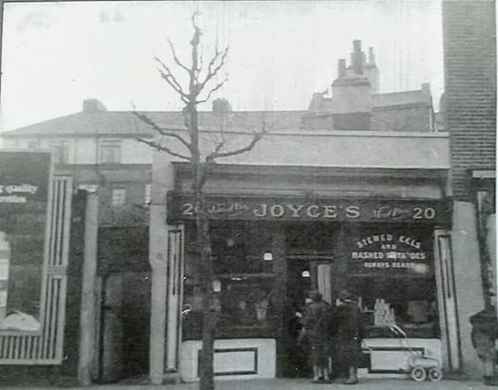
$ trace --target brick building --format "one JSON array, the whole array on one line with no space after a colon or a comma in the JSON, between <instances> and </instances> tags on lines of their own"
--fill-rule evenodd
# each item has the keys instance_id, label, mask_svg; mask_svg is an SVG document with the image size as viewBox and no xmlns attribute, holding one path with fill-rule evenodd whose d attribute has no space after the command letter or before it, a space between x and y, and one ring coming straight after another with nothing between
<instances>
[{"instance_id":1,"label":"brick building","mask_svg":"<svg viewBox=\"0 0 498 390\"><path fill-rule=\"evenodd\" d=\"M442 110L445 114L445 126L450 135L451 163L451 184L454 198L453 231L454 272L457 280L456 293L459 304L459 329L462 345L463 371L470 375L476 375L480 368L471 345L469 316L496 301L496 195L495 188L496 166L496 26L495 1L448 1L443 1L443 28L445 67L445 92Z\"/></svg>"}]
</instances>

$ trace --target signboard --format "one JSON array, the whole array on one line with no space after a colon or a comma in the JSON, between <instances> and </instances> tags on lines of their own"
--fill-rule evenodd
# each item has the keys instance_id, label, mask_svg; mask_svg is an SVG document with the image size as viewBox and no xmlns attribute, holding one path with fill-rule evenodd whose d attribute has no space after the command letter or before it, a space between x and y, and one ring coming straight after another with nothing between
<instances>
[{"instance_id":1,"label":"signboard","mask_svg":"<svg viewBox=\"0 0 498 390\"><path fill-rule=\"evenodd\" d=\"M51 157L49 152L25 151L26 152L0 150L0 234L2 238L2 247L10 253L2 261L0 275L6 298L7 312L15 310L24 313L37 316L39 311L45 238L49 188L51 169Z\"/></svg>"},{"instance_id":2,"label":"signboard","mask_svg":"<svg viewBox=\"0 0 498 390\"><path fill-rule=\"evenodd\" d=\"M429 276L432 271L432 259L433 241L430 232L425 232L395 229L395 230L362 229L360 233L354 233L347 236L346 252L348 268L352 273L363 274L381 273L385 275L404 273L422 276Z\"/></svg>"},{"instance_id":3,"label":"signboard","mask_svg":"<svg viewBox=\"0 0 498 390\"><path fill-rule=\"evenodd\" d=\"M348 199L326 198L309 200L296 198L275 198L240 196L206 196L206 202L210 219L242 220L293 220L326 221L375 222L392 222L437 223L446 223L450 221L451 209L451 202L443 200L419 200L397 199L393 200L369 198L365 199L352 198ZM169 193L167 202L168 220L195 220L196 212L192 195Z\"/></svg>"}]
</instances>

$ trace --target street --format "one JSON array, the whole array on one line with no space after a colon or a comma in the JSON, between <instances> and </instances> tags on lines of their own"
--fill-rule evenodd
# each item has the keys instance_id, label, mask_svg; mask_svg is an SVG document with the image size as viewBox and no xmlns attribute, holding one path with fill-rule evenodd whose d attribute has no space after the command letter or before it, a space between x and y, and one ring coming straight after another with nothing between
<instances>
[{"instance_id":1,"label":"street","mask_svg":"<svg viewBox=\"0 0 498 390\"><path fill-rule=\"evenodd\" d=\"M259 380L237 381L218 381L216 384L216 390L317 390L329 388L330 389L357 389L380 390L422 389L431 390L482 390L492 388L476 381L464 381L444 380L440 382L417 382L410 380L403 380L367 379L361 380L357 385L351 386L342 384L341 382L329 384L312 384L308 379L276 379L266 380L263 379ZM191 390L198 390L198 383L183 383L181 384L167 384L162 386L117 384L107 385L97 385L85 388L89 390L154 390L158 389ZM46 387L42 388L32 387L37 390L55 389ZM64 389L71 390L83 389L78 387L66 388ZM17 387L8 387L3 390L16 389L20 389Z\"/></svg>"}]
</instances>

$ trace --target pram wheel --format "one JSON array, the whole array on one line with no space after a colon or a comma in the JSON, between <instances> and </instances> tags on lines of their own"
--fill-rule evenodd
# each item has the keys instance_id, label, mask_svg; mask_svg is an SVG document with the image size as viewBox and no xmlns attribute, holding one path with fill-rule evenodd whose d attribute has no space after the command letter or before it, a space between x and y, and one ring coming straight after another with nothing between
<instances>
[{"instance_id":1,"label":"pram wheel","mask_svg":"<svg viewBox=\"0 0 498 390\"><path fill-rule=\"evenodd\" d=\"M443 378L443 374L440 368L434 367L432 368L430 368L428 374L428 379L431 381L439 381Z\"/></svg>"},{"instance_id":2,"label":"pram wheel","mask_svg":"<svg viewBox=\"0 0 498 390\"><path fill-rule=\"evenodd\" d=\"M427 378L427 374L426 370L422 367L417 366L412 368L411 375L410 373L412 379L418 382L422 382L423 381Z\"/></svg>"}]
</instances>

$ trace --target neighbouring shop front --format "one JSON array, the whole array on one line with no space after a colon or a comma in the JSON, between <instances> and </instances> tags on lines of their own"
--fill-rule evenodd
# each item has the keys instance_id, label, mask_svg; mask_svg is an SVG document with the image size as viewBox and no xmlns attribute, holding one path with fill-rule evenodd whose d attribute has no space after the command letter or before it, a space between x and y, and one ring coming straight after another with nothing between
<instances>
[{"instance_id":1,"label":"neighbouring shop front","mask_svg":"<svg viewBox=\"0 0 498 390\"><path fill-rule=\"evenodd\" d=\"M215 275L214 283L219 321L215 349L215 375L220 378L298 377L308 375L306 355L297 341L298 320L294 313L301 311L309 290L319 290L327 301L334 304L339 290L346 288L358 295L365 329L365 348L360 373L364 375L398 375L408 372L410 350L431 356L449 369L458 365L458 347L451 335L454 305L452 294L451 257L447 232L451 217L451 203L443 197L416 198L392 196L331 196L325 192L298 196L290 190L266 196L256 190L248 191L231 188L226 192L207 194ZM180 334L174 335L170 325L167 339L171 353L175 347L182 380L197 380L202 323L200 289L201 274L195 259L193 244L195 238L193 198L185 191L176 191L169 194L167 204L169 225L177 227L169 238L176 263L169 266L169 275L177 275L177 292L168 290L168 319L176 318ZM389 328L396 324L407 334L402 338ZM276 180L275 188L282 187Z\"/></svg>"}]
</instances>

